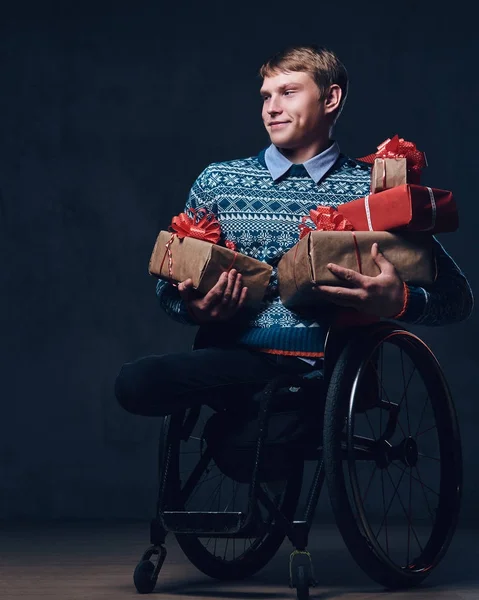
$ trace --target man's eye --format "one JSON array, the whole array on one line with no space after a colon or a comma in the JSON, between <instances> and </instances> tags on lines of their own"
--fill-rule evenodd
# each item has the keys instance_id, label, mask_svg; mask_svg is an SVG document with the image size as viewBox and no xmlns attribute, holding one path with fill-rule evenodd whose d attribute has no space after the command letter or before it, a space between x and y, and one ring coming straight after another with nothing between
<instances>
[{"instance_id":1,"label":"man's eye","mask_svg":"<svg viewBox=\"0 0 479 600\"><path fill-rule=\"evenodd\" d=\"M288 90L284 92L285 95L289 95L295 92L292 91L294 90Z\"/></svg>"}]
</instances>

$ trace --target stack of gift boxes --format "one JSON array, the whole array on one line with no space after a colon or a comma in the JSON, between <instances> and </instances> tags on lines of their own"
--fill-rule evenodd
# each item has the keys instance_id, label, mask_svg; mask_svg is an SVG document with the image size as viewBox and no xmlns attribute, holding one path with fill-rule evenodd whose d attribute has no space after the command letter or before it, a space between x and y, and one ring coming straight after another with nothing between
<instances>
[{"instance_id":1,"label":"stack of gift boxes","mask_svg":"<svg viewBox=\"0 0 479 600\"><path fill-rule=\"evenodd\" d=\"M377 242L382 253L395 267L404 282L414 285L427 286L434 281L436 274L432 234L455 231L458 226L457 209L451 192L419 185L421 172L426 165L425 155L412 143L396 136L382 143L375 153L359 159L372 164L371 189L368 196L340 205L335 209L328 207L319 207L303 217L298 233L299 242L284 254L278 266L279 293L284 306L292 308L318 303L318 296L313 289L314 284L344 285L327 267L330 262L370 276L379 275L379 268L371 256L372 243ZM234 245L222 239L219 223L215 216L200 208L174 217L168 231L160 231L148 265L150 274L175 284L190 278L198 291L205 294L214 286L222 272L235 268L243 275L243 283L248 286L247 306L256 307L261 303L272 273L272 266L237 252Z\"/></svg>"},{"instance_id":2,"label":"stack of gift boxes","mask_svg":"<svg viewBox=\"0 0 479 600\"><path fill-rule=\"evenodd\" d=\"M310 212L309 219L315 229L306 226L308 219L304 217L300 229L300 242L283 256L278 266L279 287L282 303L291 308L318 303L318 296L313 289L313 285L345 285L342 281L327 268L327 264L334 263L369 276L379 275L379 269L371 255L372 243L377 242L382 253L395 267L403 281L412 285L429 286L436 278L436 266L433 251L432 233L456 231L458 224L457 208L451 192L419 185L421 171L426 165L425 155L416 149L416 145L396 136L382 143L376 152L359 160L373 164L371 178L371 193L367 196L338 206L336 210L322 207Z\"/></svg>"}]
</instances>

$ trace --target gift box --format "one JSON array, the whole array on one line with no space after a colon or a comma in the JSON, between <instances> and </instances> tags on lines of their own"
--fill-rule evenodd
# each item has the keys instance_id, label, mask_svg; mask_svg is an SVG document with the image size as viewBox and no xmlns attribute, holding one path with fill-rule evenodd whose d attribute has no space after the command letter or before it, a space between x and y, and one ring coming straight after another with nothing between
<instances>
[{"instance_id":1,"label":"gift box","mask_svg":"<svg viewBox=\"0 0 479 600\"><path fill-rule=\"evenodd\" d=\"M377 231L406 230L418 232L441 233L455 231L459 226L457 208L452 192L444 190L416 185L402 185L349 202L338 206L337 210L352 224L355 231Z\"/></svg>"},{"instance_id":2,"label":"gift box","mask_svg":"<svg viewBox=\"0 0 479 600\"><path fill-rule=\"evenodd\" d=\"M371 172L371 184L370 188L371 194L377 193L387 189L406 184L408 181L407 160L404 158L376 158Z\"/></svg>"},{"instance_id":3,"label":"gift box","mask_svg":"<svg viewBox=\"0 0 479 600\"><path fill-rule=\"evenodd\" d=\"M200 293L205 294L216 284L221 274L234 268L242 275L243 284L248 287L248 293L246 298L245 305L251 307L257 307L263 298L272 273L272 266L215 243L187 236L181 238L177 235L167 231L161 231L158 236L149 263L149 274L173 283L178 283L191 277L194 286Z\"/></svg>"},{"instance_id":4,"label":"gift box","mask_svg":"<svg viewBox=\"0 0 479 600\"><path fill-rule=\"evenodd\" d=\"M376 276L381 272L371 256L371 248L374 242L378 242L380 251L395 267L403 281L417 286L429 286L437 276L431 236L426 234L398 234L381 231L376 232L362 231L309 231L294 247L284 254L278 266L279 293L282 303L289 308L320 304L319 294L313 289L314 285L344 286L344 281L340 279L327 268L327 263L334 263L368 276Z\"/></svg>"},{"instance_id":5,"label":"gift box","mask_svg":"<svg viewBox=\"0 0 479 600\"><path fill-rule=\"evenodd\" d=\"M391 140L389 138L377 147L377 152L361 158L359 160L373 164L370 189L371 193L375 193L398 186L404 185L408 183L419 185L421 172L423 168L427 165L425 154L417 149L415 144L395 135Z\"/></svg>"}]
</instances>

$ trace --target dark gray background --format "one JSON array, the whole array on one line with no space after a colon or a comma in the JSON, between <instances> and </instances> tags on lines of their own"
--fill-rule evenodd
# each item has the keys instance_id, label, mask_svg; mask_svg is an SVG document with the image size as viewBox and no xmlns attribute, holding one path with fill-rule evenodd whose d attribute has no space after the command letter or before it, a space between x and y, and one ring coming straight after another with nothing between
<instances>
[{"instance_id":1,"label":"dark gray background","mask_svg":"<svg viewBox=\"0 0 479 600\"><path fill-rule=\"evenodd\" d=\"M142 355L189 348L195 330L173 323L161 312L155 297L155 283L146 270L156 235L182 207L192 182L207 163L253 155L269 142L260 119L258 67L270 55L288 44L316 42L334 49L348 68L351 82L350 95L335 133L343 152L355 157L370 153L384 139L398 133L427 152L429 164L422 182L454 191L460 211L460 232L440 237L478 290L477 235L478 40L466 7L454 2L454 15L422 2L340 3L178 3L176 8L161 2L16 3L3 9L0 27L1 77L0 136L1 359L0 518L148 518L154 508L157 421L125 414L115 403L112 384L122 363ZM462 428L465 469L464 519L475 520L479 503L477 315L464 324L438 329L415 328L439 357L453 390Z\"/></svg>"}]
</instances>

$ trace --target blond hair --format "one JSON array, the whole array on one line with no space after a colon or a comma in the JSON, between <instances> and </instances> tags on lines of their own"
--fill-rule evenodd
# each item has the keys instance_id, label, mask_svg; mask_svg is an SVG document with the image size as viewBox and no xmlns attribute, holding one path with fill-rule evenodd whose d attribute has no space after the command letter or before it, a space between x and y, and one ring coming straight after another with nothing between
<instances>
[{"instance_id":1,"label":"blond hair","mask_svg":"<svg viewBox=\"0 0 479 600\"><path fill-rule=\"evenodd\" d=\"M265 62L260 69L259 73L262 78L270 77L280 72L306 72L312 77L320 91L320 99L324 98L331 85L338 84L342 91L342 97L338 108L333 115L333 121L337 120L343 108L348 92L348 75L346 69L335 53L325 48L314 45L298 46L288 48L274 55Z\"/></svg>"}]
</instances>

